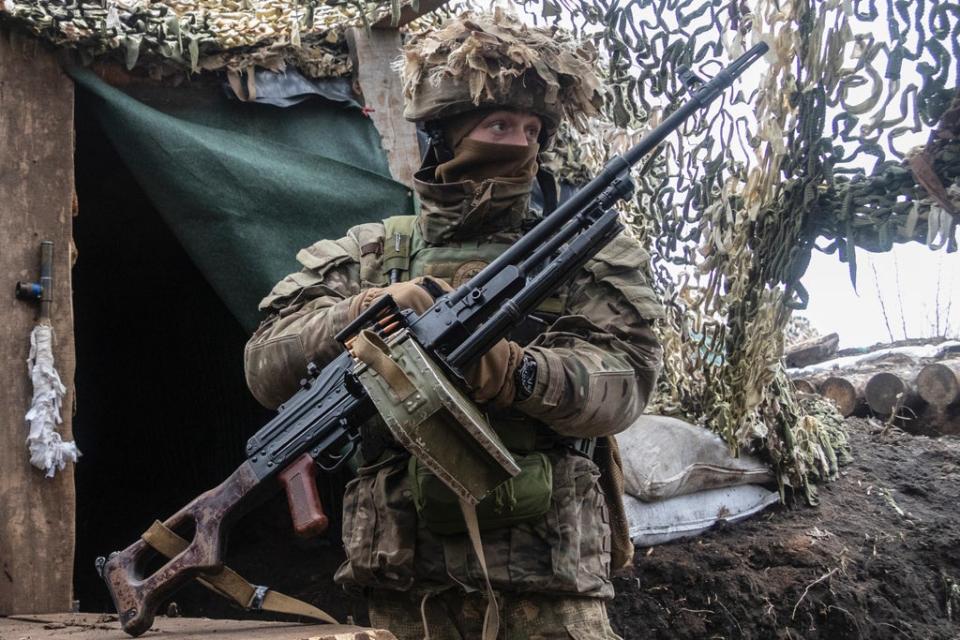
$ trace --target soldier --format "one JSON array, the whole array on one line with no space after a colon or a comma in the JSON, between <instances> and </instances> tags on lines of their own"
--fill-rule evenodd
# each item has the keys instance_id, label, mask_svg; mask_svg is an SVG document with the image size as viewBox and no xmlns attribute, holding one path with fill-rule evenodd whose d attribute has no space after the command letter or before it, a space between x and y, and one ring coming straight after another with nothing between
<instances>
[{"instance_id":1,"label":"soldier","mask_svg":"<svg viewBox=\"0 0 960 640\"><path fill-rule=\"evenodd\" d=\"M362 426L361 466L344 497L343 538L347 559L335 576L336 582L366 595L372 625L389 629L399 638L480 638L487 601L483 589L487 575L497 595L503 638L615 638L603 602L614 595L610 574L633 558L621 502L622 478L613 434L627 428L645 407L660 367L661 351L650 324L663 312L648 284L648 257L634 239L622 234L508 339L500 342L468 371L469 391L520 464L522 472L482 502L478 510L486 568L479 565L457 509L454 513L432 476L392 439L379 417ZM538 167L538 155L565 116L582 125L603 100L590 50L576 46L563 31L526 27L514 17L498 12L492 15L465 14L410 40L404 49L405 118L424 124L431 145L414 180L419 213L354 227L340 240L321 240L296 255L304 268L280 281L259 306L270 314L245 347L247 385L262 404L275 408L295 391L309 361L325 364L341 350L332 337L381 294L390 293L400 305L422 312L434 299L420 283L425 276L446 289L463 284L538 220L528 205L535 177L541 181L549 209L552 178Z\"/></svg>"}]
</instances>

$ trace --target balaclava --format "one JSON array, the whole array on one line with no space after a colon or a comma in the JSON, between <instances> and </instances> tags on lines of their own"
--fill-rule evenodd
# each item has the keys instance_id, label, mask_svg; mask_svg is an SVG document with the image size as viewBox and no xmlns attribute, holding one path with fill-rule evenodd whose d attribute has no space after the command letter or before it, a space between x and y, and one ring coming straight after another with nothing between
<instances>
[{"instance_id":1,"label":"balaclava","mask_svg":"<svg viewBox=\"0 0 960 640\"><path fill-rule=\"evenodd\" d=\"M537 159L540 144L512 145L483 142L466 137L493 109L469 112L450 118L443 124L445 142L454 154L452 158L434 167L426 167L415 176L415 186L422 200L421 228L427 241L460 240L518 231L528 213L529 197L538 168Z\"/></svg>"}]
</instances>

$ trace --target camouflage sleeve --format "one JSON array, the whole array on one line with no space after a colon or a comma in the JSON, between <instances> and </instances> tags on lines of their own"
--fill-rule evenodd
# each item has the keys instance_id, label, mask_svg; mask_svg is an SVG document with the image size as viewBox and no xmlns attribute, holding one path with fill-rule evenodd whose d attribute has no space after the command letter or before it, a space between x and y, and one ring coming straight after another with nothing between
<instances>
[{"instance_id":1,"label":"camouflage sleeve","mask_svg":"<svg viewBox=\"0 0 960 640\"><path fill-rule=\"evenodd\" d=\"M633 238L622 234L592 260L570 286L563 316L525 350L537 360L538 372L534 390L530 397L515 404L518 409L541 420L563 435L585 437L611 435L627 428L642 412L652 392L661 364L662 350L652 328L652 321L663 316L663 309L650 285L648 255Z\"/></svg>"},{"instance_id":2,"label":"camouflage sleeve","mask_svg":"<svg viewBox=\"0 0 960 640\"><path fill-rule=\"evenodd\" d=\"M361 291L360 239L374 231L355 228L338 241L323 240L299 252L296 259L304 266L301 271L290 274L278 283L258 306L269 314L247 343L244 353L244 363L247 384L256 399L266 407L275 408L295 392L309 362L324 364L338 355L341 348L332 338L346 325L350 298ZM382 238L382 225L363 225L360 227L379 226Z\"/></svg>"}]
</instances>

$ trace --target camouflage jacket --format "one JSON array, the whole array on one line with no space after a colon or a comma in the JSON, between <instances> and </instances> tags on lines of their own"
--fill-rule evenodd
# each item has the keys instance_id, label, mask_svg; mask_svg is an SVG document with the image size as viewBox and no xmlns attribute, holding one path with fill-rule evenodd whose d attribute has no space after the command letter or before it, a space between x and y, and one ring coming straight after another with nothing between
<instances>
[{"instance_id":1,"label":"camouflage jacket","mask_svg":"<svg viewBox=\"0 0 960 640\"><path fill-rule=\"evenodd\" d=\"M535 422L547 426L558 438L608 436L627 428L644 409L660 366L661 350L649 324L663 312L648 283L648 257L636 241L624 235L615 239L550 302L544 315L550 326L524 348L539 364L533 395L517 403L500 420ZM259 306L270 314L246 345L245 364L248 384L260 403L273 408L293 394L309 360L323 365L341 350L332 337L346 325L349 300L363 289L385 284L383 223L356 225L341 240L322 240L297 253L303 269L281 280ZM611 597L609 516L598 482L599 474L595 463L562 447L548 451L553 468L553 507L543 522L528 523L484 533L483 542L493 588ZM344 496L344 542L348 559L336 576L342 584L399 590L437 588L453 580L480 588L483 578L466 535L436 536L418 524L408 485L406 455L401 451L366 462ZM495 233L479 239L458 240L433 231L437 219L428 213L418 218L408 276L433 275L458 286L518 237L518 233Z\"/></svg>"}]
</instances>

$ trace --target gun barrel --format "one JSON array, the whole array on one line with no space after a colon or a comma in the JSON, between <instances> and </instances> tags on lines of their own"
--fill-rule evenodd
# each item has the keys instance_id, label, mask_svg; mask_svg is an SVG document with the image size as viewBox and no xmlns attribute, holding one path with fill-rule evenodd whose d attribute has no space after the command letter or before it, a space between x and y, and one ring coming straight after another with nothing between
<instances>
[{"instance_id":1,"label":"gun barrel","mask_svg":"<svg viewBox=\"0 0 960 640\"><path fill-rule=\"evenodd\" d=\"M539 246L518 265L520 273L525 276L529 276L538 272L542 266L548 261L553 254L562 248L564 244L575 238L585 228L584 221L593 219L588 215L582 218L577 216L568 222L545 243Z\"/></svg>"},{"instance_id":2,"label":"gun barrel","mask_svg":"<svg viewBox=\"0 0 960 640\"><path fill-rule=\"evenodd\" d=\"M762 41L740 56L697 90L691 98L666 118L661 124L648 134L636 145L624 154L625 161L632 166L657 146L686 119L693 113L707 106L725 90L732 85L746 69L768 51L768 45Z\"/></svg>"},{"instance_id":3,"label":"gun barrel","mask_svg":"<svg viewBox=\"0 0 960 640\"><path fill-rule=\"evenodd\" d=\"M455 368L461 368L488 350L494 342L508 333L509 327L531 312L556 289L559 283L565 282L595 254L597 250L608 242L622 230L618 212L613 209L608 209L590 223L588 227L570 243L563 253L555 257L527 283L524 289L500 304L500 308L474 333L457 347L447 358L447 362Z\"/></svg>"},{"instance_id":4,"label":"gun barrel","mask_svg":"<svg viewBox=\"0 0 960 640\"><path fill-rule=\"evenodd\" d=\"M550 214L512 246L471 279L469 283L451 294L451 304L457 303L472 290L482 287L506 266L514 264L531 253L578 213L588 206L618 177L631 167L621 157L617 156L609 161L598 175L563 204Z\"/></svg>"},{"instance_id":5,"label":"gun barrel","mask_svg":"<svg viewBox=\"0 0 960 640\"><path fill-rule=\"evenodd\" d=\"M451 303L457 303L472 290L483 287L507 265L515 264L529 255L569 221L575 215L601 196L617 179L627 175L631 167L655 148L687 118L693 113L707 106L739 77L744 71L769 49L762 41L743 54L706 83L686 102L622 156L616 156L608 162L599 174L496 259L451 296ZM612 189L610 196L599 203L602 211L613 206L624 192Z\"/></svg>"}]
</instances>

